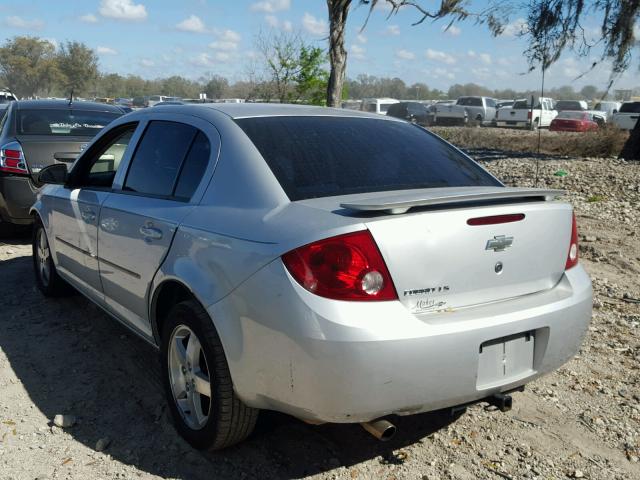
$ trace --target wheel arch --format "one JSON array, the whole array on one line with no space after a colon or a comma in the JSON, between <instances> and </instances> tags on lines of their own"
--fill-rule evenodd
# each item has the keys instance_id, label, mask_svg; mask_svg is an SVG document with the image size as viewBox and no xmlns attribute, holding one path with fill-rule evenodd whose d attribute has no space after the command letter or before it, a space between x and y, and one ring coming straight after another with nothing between
<instances>
[{"instance_id":1,"label":"wheel arch","mask_svg":"<svg viewBox=\"0 0 640 480\"><path fill-rule=\"evenodd\" d=\"M196 294L184 282L177 278L170 277L163 280L155 287L151 296L151 300L149 308L149 315L152 332L155 341L158 346L161 345L163 324L171 307L176 304L184 300L193 299L205 307Z\"/></svg>"}]
</instances>

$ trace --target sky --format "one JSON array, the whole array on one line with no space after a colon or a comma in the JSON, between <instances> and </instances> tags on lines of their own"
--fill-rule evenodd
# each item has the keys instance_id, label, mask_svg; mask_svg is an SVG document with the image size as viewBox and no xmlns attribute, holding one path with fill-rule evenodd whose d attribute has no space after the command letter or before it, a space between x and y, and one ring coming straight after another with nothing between
<instances>
[{"instance_id":1,"label":"sky","mask_svg":"<svg viewBox=\"0 0 640 480\"><path fill-rule=\"evenodd\" d=\"M194 80L208 74L224 75L232 81L243 79L256 56L255 37L259 31L279 30L300 32L309 43L327 48L327 3L322 0L33 0L0 0L0 41L19 35L32 35L47 39L56 44L66 41L80 41L97 50L101 71L109 73L134 74L147 78L181 75ZM453 25L447 31L445 22L427 22L417 26L410 25L418 19L417 12L409 8L390 18L385 7L375 11L363 31L367 8L355 6L350 12L347 27L348 77L353 78L360 74L402 78L406 83L423 82L431 88L447 89L451 84L473 82L497 89L510 88L521 90L540 87L541 76L539 71L527 74L528 66L523 54L527 44L516 35L525 21L516 12L502 36L493 38L485 27L469 21ZM546 74L546 84L550 87L571 85L578 89L587 84L605 88L609 77L608 64L587 72L594 58L581 58L574 54L565 54ZM631 88L640 85L637 57L630 70L617 81L615 88ZM586 19L586 33L596 40L598 31L595 19ZM424 6L436 5L435 0L424 0ZM640 39L640 27L636 27L636 38Z\"/></svg>"}]
</instances>

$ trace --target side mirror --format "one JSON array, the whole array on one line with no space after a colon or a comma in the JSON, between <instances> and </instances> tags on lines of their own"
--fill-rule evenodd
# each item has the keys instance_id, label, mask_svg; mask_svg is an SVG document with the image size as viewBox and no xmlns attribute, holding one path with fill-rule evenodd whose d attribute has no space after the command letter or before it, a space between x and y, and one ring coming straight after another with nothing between
<instances>
[{"instance_id":1,"label":"side mirror","mask_svg":"<svg viewBox=\"0 0 640 480\"><path fill-rule=\"evenodd\" d=\"M57 184L62 185L66 183L68 175L67 165L63 163L59 163L50 165L42 169L39 174L38 181L44 184Z\"/></svg>"}]
</instances>

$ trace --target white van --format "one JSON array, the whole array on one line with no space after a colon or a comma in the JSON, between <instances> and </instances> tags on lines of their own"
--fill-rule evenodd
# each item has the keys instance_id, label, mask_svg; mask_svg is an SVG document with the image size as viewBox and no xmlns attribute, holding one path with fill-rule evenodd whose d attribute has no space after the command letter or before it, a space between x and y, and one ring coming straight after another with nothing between
<instances>
[{"instance_id":1,"label":"white van","mask_svg":"<svg viewBox=\"0 0 640 480\"><path fill-rule=\"evenodd\" d=\"M389 98L366 98L362 100L361 109L363 111L385 115L390 105L397 103L400 101L395 99Z\"/></svg>"}]
</instances>

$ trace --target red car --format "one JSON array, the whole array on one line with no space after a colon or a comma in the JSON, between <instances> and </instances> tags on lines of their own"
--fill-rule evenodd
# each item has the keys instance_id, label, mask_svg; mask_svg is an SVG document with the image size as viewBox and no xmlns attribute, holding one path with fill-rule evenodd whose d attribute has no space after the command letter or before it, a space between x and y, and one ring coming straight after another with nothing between
<instances>
[{"instance_id":1,"label":"red car","mask_svg":"<svg viewBox=\"0 0 640 480\"><path fill-rule=\"evenodd\" d=\"M578 132L595 131L600 127L591 113L579 111L561 111L558 115L550 124L550 130L553 131Z\"/></svg>"}]
</instances>

